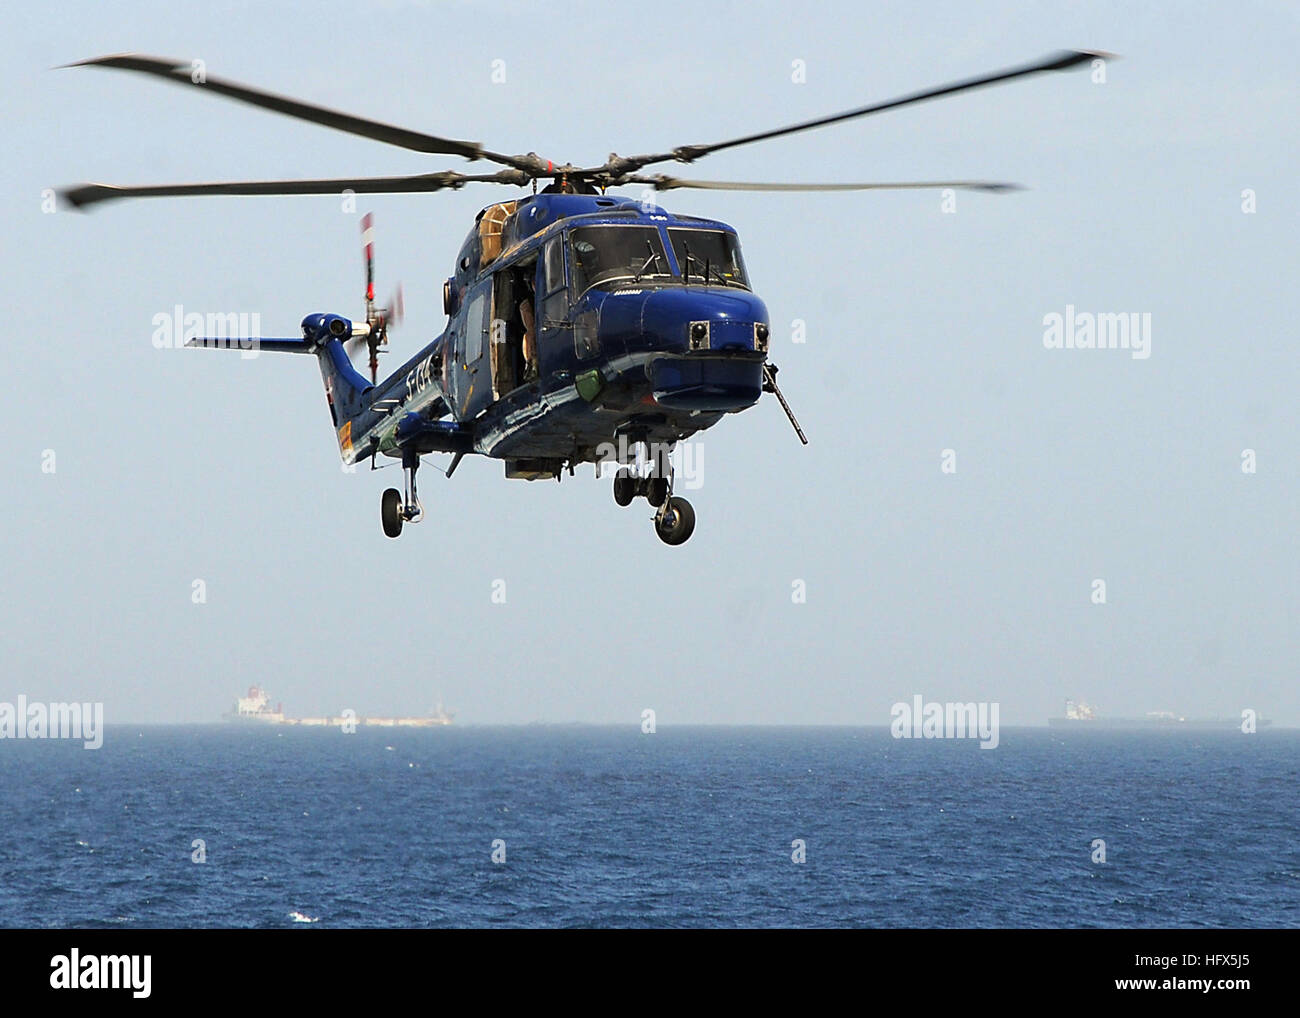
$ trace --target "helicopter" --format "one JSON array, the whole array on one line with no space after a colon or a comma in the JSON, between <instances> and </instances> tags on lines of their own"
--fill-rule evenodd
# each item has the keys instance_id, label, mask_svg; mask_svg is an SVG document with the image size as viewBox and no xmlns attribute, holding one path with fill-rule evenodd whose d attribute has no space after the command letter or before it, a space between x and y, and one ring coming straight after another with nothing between
<instances>
[{"instance_id":1,"label":"helicopter","mask_svg":"<svg viewBox=\"0 0 1300 1018\"><path fill-rule=\"evenodd\" d=\"M777 368L768 358L771 334L768 312L746 273L736 229L720 221L668 212L646 196L676 189L769 192L823 192L929 188L1006 192L1017 185L980 180L874 183L774 183L686 179L642 170L666 162L692 163L710 154L1039 74L1071 69L1111 55L1071 49L1044 59L795 124L725 140L629 157L612 153L600 166L559 165L532 152L518 156L362 118L204 74L199 81L188 62L135 54L105 56L68 65L112 68L154 76L295 118L415 151L497 164L496 172L469 174L446 170L408 176L198 183L124 187L95 183L63 189L63 198L79 210L117 199L166 196L430 193L482 182L532 190L482 209L461 248L441 294L448 321L442 333L381 382L377 355L387 350L389 328L401 318L401 295L382 308L375 303L372 218L362 219L366 281L364 322L321 311L302 318L300 337L255 339L257 350L313 355L318 361L342 460L346 466L382 455L402 461L404 489L388 488L381 497L381 529L391 539L425 515L415 482L424 455L450 453L449 479L467 454L502 460L507 479L557 479L580 463L616 464L612 495L620 507L645 497L657 535L668 546L682 545L695 531L695 509L673 490L672 452L677 444L758 403L763 393L773 394L803 444L808 441L777 383ZM193 337L187 346L247 349L239 339ZM369 379L352 364L352 353L368 351ZM608 192L628 185L642 188L640 200Z\"/></svg>"}]
</instances>

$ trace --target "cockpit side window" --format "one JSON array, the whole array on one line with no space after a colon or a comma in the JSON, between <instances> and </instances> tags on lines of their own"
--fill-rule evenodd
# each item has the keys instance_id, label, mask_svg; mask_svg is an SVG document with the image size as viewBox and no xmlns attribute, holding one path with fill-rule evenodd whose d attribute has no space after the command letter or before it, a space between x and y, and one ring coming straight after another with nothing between
<instances>
[{"instance_id":1,"label":"cockpit side window","mask_svg":"<svg viewBox=\"0 0 1300 1018\"><path fill-rule=\"evenodd\" d=\"M556 236L547 243L544 253L544 291L549 294L564 285L564 269L563 260L562 237Z\"/></svg>"},{"instance_id":2,"label":"cockpit side window","mask_svg":"<svg viewBox=\"0 0 1300 1018\"><path fill-rule=\"evenodd\" d=\"M565 320L568 310L568 295L565 285L563 237L557 236L547 242L543 250L541 311L544 328Z\"/></svg>"}]
</instances>

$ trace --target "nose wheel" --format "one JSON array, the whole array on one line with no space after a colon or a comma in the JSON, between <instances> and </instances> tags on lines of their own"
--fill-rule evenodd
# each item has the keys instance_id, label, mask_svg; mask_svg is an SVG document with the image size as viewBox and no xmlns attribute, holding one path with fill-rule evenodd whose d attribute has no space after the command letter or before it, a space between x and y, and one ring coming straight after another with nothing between
<instances>
[{"instance_id":1,"label":"nose wheel","mask_svg":"<svg viewBox=\"0 0 1300 1018\"><path fill-rule=\"evenodd\" d=\"M693 533L695 525L695 515L692 505L686 499L676 496L667 498L654 517L655 530L661 540L667 545L676 546L685 543Z\"/></svg>"}]
</instances>

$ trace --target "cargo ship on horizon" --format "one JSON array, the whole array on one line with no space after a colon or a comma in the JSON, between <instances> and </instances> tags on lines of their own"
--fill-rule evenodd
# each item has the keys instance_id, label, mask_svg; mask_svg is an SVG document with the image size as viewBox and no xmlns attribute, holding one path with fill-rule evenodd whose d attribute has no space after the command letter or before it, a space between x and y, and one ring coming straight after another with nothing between
<instances>
[{"instance_id":1,"label":"cargo ship on horizon","mask_svg":"<svg viewBox=\"0 0 1300 1018\"><path fill-rule=\"evenodd\" d=\"M1110 717L1099 715L1092 706L1081 700L1066 699L1064 716L1048 717L1049 726L1092 730L1117 729L1152 729L1177 730L1187 729L1210 730L1240 730L1246 718L1240 717L1190 719L1168 711L1151 711L1141 717ZM1268 720L1256 719L1253 724L1257 727L1266 727L1272 723Z\"/></svg>"},{"instance_id":2,"label":"cargo ship on horizon","mask_svg":"<svg viewBox=\"0 0 1300 1018\"><path fill-rule=\"evenodd\" d=\"M444 709L440 701L430 715L411 717L362 716L358 715L290 718L284 714L282 703L272 707L267 692L258 686L251 686L246 697L237 699L231 710L222 715L224 720L236 723L286 725L309 727L402 727L419 728L451 725L454 715Z\"/></svg>"}]
</instances>

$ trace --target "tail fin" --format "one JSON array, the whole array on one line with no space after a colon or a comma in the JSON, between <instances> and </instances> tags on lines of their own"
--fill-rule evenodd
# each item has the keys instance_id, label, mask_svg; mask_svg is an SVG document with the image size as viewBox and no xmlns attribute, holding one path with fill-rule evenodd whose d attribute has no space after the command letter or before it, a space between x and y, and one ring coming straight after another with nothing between
<instances>
[{"instance_id":1,"label":"tail fin","mask_svg":"<svg viewBox=\"0 0 1300 1018\"><path fill-rule=\"evenodd\" d=\"M302 320L304 343L310 345L307 351L316 354L325 386L328 401L335 428L339 429L356 417L366 408L364 394L374 386L355 369L343 344L354 332L366 330L365 324L357 325L339 315L316 313L308 316Z\"/></svg>"}]
</instances>

